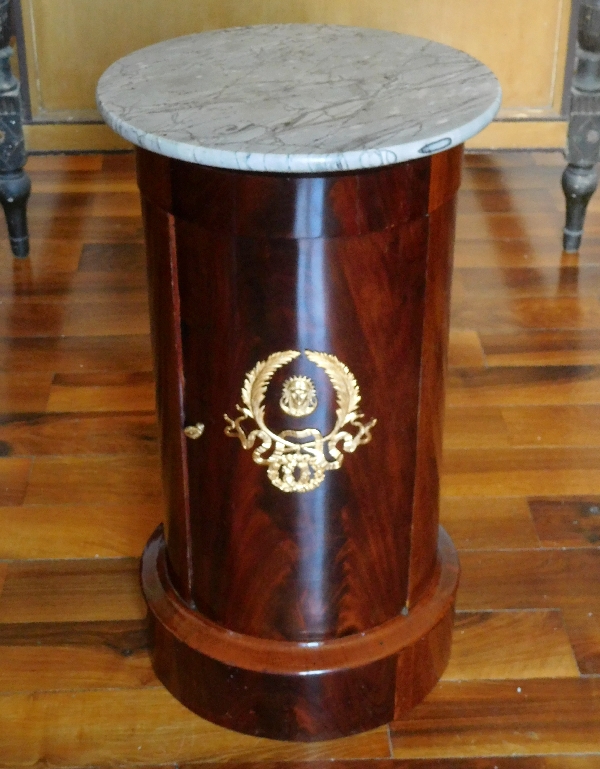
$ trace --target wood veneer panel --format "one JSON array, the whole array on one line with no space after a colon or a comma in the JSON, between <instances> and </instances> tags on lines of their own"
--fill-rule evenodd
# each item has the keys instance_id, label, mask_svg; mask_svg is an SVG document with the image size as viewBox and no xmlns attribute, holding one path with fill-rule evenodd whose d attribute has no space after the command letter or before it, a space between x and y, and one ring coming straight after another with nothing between
<instances>
[{"instance_id":1,"label":"wood veneer panel","mask_svg":"<svg viewBox=\"0 0 600 769\"><path fill-rule=\"evenodd\" d=\"M429 191L428 209L430 213L442 205L454 199L461 183L463 159L463 145L459 145L446 152L435 154L431 157L431 181Z\"/></svg>"},{"instance_id":2,"label":"wood veneer panel","mask_svg":"<svg viewBox=\"0 0 600 769\"><path fill-rule=\"evenodd\" d=\"M452 651L449 664L441 680L537 679L542 678L555 679L579 676L579 671L568 636L563 625L561 613L557 610L497 611L459 612L454 627Z\"/></svg>"},{"instance_id":3,"label":"wood veneer panel","mask_svg":"<svg viewBox=\"0 0 600 769\"><path fill-rule=\"evenodd\" d=\"M293 328L283 308L293 301L293 296L282 292L289 283L286 279L275 285L273 281L277 274L272 263L275 259L281 271L289 263L289 270L294 270L295 249L284 249L281 240L277 250L273 247L268 262L243 262L248 278L245 284L248 291L261 284L256 274L257 269L268 269L264 276L267 296L277 297L277 303L271 308L267 305L259 315L253 315L249 305L244 321L240 320L227 332L219 323L214 329L206 323L194 324L198 330L193 349L190 342L186 352L190 374L187 381L188 419L192 423L198 420L207 422L206 440L202 446L190 446L191 471L197 487L190 492L203 500L204 518L193 521L195 548L204 548L204 555L198 550L196 556L199 563L208 558L226 558L229 566L211 567L213 586L216 573L222 573L220 579L229 581L229 591L240 588L243 592L229 605L239 607L246 601L240 596L266 590L272 591L280 578L293 580L288 584L293 591L294 573L305 571L308 566L295 565L296 549L304 527L310 530L308 511L292 513L290 506L293 501L272 490L260 468L253 467L250 458L242 455L238 481L230 487L229 472L211 470L212 464L224 450L236 457L240 453L222 440L222 413L232 413L245 373L255 360L263 359L272 349L296 349L298 342L293 336ZM410 392L410 373L418 363L406 359L406 352L415 333L414 327L393 315L386 317L366 292L371 282L365 280L366 264L362 263L362 272L354 274L344 269L342 258L349 261L355 258L354 252L341 243L330 246L331 271L329 300L337 315L329 319L331 339L338 356L349 366L361 384L363 408L380 419L378 463L382 455L394 460L399 447L392 433L406 434L406 473L410 474L410 430L414 431L416 408L416 392ZM359 627L370 626L398 613L403 604L403 577L396 570L402 561L402 555L387 553L385 542L395 542L398 549L406 548L406 523L394 524L405 527L388 537L385 527L395 525L382 514L384 509L406 509L412 490L412 481L409 475L399 480L401 499L393 499L383 487L369 484L370 471L367 464L376 458L375 451L369 446L362 451L361 461L348 459L343 467L330 480L332 500L340 493L346 495L347 513L343 513L348 528L329 532L330 546L341 553L346 550L345 561L355 557L353 543L364 542L364 537L374 538L373 546L379 549L380 588L377 601L360 598L357 591L366 589L365 575L361 578L363 587L347 582L344 587L345 603L339 604L343 594L339 594L331 614L321 632L331 633L338 622L338 632L348 632L357 622ZM240 523L231 525L232 531L246 531L246 525L241 523L248 503L265 507L265 512L272 510L279 528L270 529L273 539L268 549L281 553L283 572L274 584L270 570L276 566L277 560L256 562L255 578L264 571L262 587L250 582L244 572L246 554L263 552L263 547L250 547L247 538L237 546L234 541L229 545L238 555L233 559L220 543L224 535L221 514L209 523L208 510L216 514L223 499L234 493L239 496ZM235 358L228 366L224 355L211 362L206 358L209 342L216 332L226 350L230 337ZM282 584L283 591L277 599L290 622L295 615L303 616L311 601L308 597L305 610L297 604ZM180 229L189 250L195 244L205 243L206 255L214 254L217 259L223 251L215 249L215 239L199 239L192 229L187 237ZM209 598L205 588L197 587L196 600L200 606L210 607L210 616L219 616L215 599L222 605L223 597ZM390 285L390 291L400 277L394 279L390 262L372 283L381 286ZM406 360L402 381L398 381L395 368L387 364L401 351ZM324 333L317 328L302 342L301 347L323 349L324 341L313 336ZM353 318L352 309L355 304L363 308L366 317L358 325L354 320L354 332L350 337L346 331ZM250 355L237 353L245 339L252 340L261 339L261 346ZM362 243L363 248L371 247L373 256L380 256L380 248L386 248L386 238ZM251 479L259 485L261 496L248 499L245 487ZM199 300L191 294L184 302L183 312L186 322L191 326L186 307L197 307ZM412 267L407 267L403 275L404 290L420 277L411 273ZM202 276L189 274L184 278L186 285L202 285ZM286 529L284 521L293 519L293 515L299 515L296 532ZM341 563L333 550L327 560L331 568L341 568ZM215 414L204 418L200 404L210 403ZM376 338L382 342L380 355L375 357L370 351L365 359L365 351L377 348ZM413 253L418 254L419 244L406 233L406 243L412 245ZM391 397L395 393L403 402L403 408L395 410ZM263 519L267 529L255 535L269 538L269 519L266 514ZM374 401L376 392L386 393L388 402ZM307 251L305 258L318 259L318 252ZM368 607L368 613L364 618L354 613ZM214 484L220 474L223 488L218 490ZM377 509L379 523L375 528L374 513L366 512ZM345 468L351 461L353 474L347 476ZM272 315L269 323L264 322L262 312ZM213 276L217 264L205 268ZM220 319L223 313L216 309L212 315ZM190 388L200 387L213 389L199 392ZM205 263L199 259L190 262L190 266ZM402 424L395 423L402 412ZM332 573L333 584L340 578ZM356 515L359 508L365 511L361 516ZM420 296L416 284L414 296ZM206 468L202 474L195 468ZM315 589L320 593L321 589L315 582ZM215 429L214 440L209 431ZM370 305L374 314L368 316ZM202 372L202 378L192 372ZM208 308L205 299L201 306ZM311 376L319 376L311 369ZM316 307L312 312L322 312Z\"/></svg>"},{"instance_id":4,"label":"wood veneer panel","mask_svg":"<svg viewBox=\"0 0 600 769\"><path fill-rule=\"evenodd\" d=\"M0 719L4 727L3 739L0 743L0 761L5 766L29 766L44 762L47 767L121 765L145 766L150 763L206 761L241 761L329 759L340 758L385 758L390 756L389 735L387 727L351 737L320 743L288 743L250 737L221 728L199 718L182 706L164 688L123 689L71 692L42 692L33 697L25 693L0 696Z\"/></svg>"},{"instance_id":5,"label":"wood veneer panel","mask_svg":"<svg viewBox=\"0 0 600 769\"><path fill-rule=\"evenodd\" d=\"M163 491L167 507L165 528L177 590L187 600L191 599L192 579L192 561L187 456L183 428L185 424L184 403L184 380L179 283L175 234L175 223L172 217L144 200L143 207L146 237L150 308L156 384L156 397L160 444Z\"/></svg>"},{"instance_id":6,"label":"wood veneer panel","mask_svg":"<svg viewBox=\"0 0 600 769\"><path fill-rule=\"evenodd\" d=\"M600 681L596 678L554 680L550 679L501 682L442 682L425 702L415 708L410 718L391 725L394 757L402 758L427 758L483 756L556 754L561 752L576 753L597 753L600 724Z\"/></svg>"},{"instance_id":7,"label":"wood veneer panel","mask_svg":"<svg viewBox=\"0 0 600 769\"><path fill-rule=\"evenodd\" d=\"M0 528L3 533L0 542L0 559L54 559L139 557L148 538L164 517L164 509L161 503L149 503L129 504L122 502L113 504L43 504L0 507Z\"/></svg>"},{"instance_id":8,"label":"wood veneer panel","mask_svg":"<svg viewBox=\"0 0 600 769\"><path fill-rule=\"evenodd\" d=\"M205 230L252 238L306 238L359 236L389 228L426 215L431 158L424 158L371 171L317 175L288 175L264 173L241 173L223 169L204 167L155 155L145 150L136 149L138 181L144 196L155 205ZM462 150L452 150L447 173L453 175L446 188L440 189L436 204L450 196L457 186L455 178Z\"/></svg>"},{"instance_id":9,"label":"wood veneer panel","mask_svg":"<svg viewBox=\"0 0 600 769\"><path fill-rule=\"evenodd\" d=\"M189 445L191 508L204 511L192 518L194 560L198 565L195 600L202 612L238 631L288 638L321 638L370 627L398 614L406 598L406 576L400 572L406 557L414 467L414 451L427 221L420 218L402 227L400 240L394 229L357 237L291 239L286 217L275 221L269 240L221 234L222 222L208 230L180 219L177 223L177 245L182 256L180 265L187 420L192 424L199 420L208 426L201 442ZM224 440L222 414L234 412L245 373L276 349L315 349L333 352L348 365L361 384L363 408L379 418L377 442L361 452L361 460L347 459L342 469L328 477L323 492L336 511L328 516L323 552L301 546L315 524L299 500L273 491L263 472L231 442ZM251 219L246 212L242 231L262 235L274 201L271 178L252 175L257 192ZM307 234L354 232L341 204L336 216ZM357 543L369 540L378 554L377 591L371 584L377 575L365 571ZM249 609L257 592L273 596L261 609L267 614L253 617ZM395 492L374 483L376 473L396 475ZM193 197L173 204L190 206L182 213L200 217L198 201ZM328 385L314 365L290 367ZM288 178L278 181L291 197L300 195L299 183ZM342 179L366 184L370 175L342 174ZM312 275L309 291L297 277L298 269ZM298 577L304 573L313 575L300 591ZM250 514L254 519L254 544L248 539ZM201 218L206 227L213 226L210 211ZM323 591L330 592L329 609L322 604ZM275 555L266 562L260 554L266 549ZM369 223L367 201L359 199ZM303 550L311 564L297 561ZM379 467L383 457L390 470ZM227 606L237 609L225 617ZM375 212L381 202L375 195ZM212 351L217 339L220 351ZM327 418L323 410L315 418ZM354 580L343 577L352 571Z\"/></svg>"},{"instance_id":10,"label":"wood veneer panel","mask_svg":"<svg viewBox=\"0 0 600 769\"><path fill-rule=\"evenodd\" d=\"M437 533L439 522L439 503L445 394L445 380L447 365L447 343L449 327L449 310L455 218L455 203L452 199L430 212L429 247L426 281L419 397L419 415L409 574L409 606L417 601L435 566ZM450 176L450 190L461 178L454 178L460 167L461 154L452 152L447 166L439 170L434 164L433 169L444 182ZM446 185L432 175L433 202L446 198Z\"/></svg>"},{"instance_id":11,"label":"wood veneer panel","mask_svg":"<svg viewBox=\"0 0 600 769\"><path fill-rule=\"evenodd\" d=\"M138 565L136 559L80 559L76 560L25 562L15 561L9 565L0 599L0 623L91 621L126 619L138 619L145 616L145 608L142 600L137 577Z\"/></svg>"}]
</instances>

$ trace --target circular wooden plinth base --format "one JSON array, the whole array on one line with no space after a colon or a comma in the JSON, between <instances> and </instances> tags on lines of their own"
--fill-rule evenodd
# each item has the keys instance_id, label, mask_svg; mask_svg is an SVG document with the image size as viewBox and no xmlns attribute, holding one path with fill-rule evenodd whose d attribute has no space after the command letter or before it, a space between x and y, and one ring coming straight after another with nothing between
<instances>
[{"instance_id":1,"label":"circular wooden plinth base","mask_svg":"<svg viewBox=\"0 0 600 769\"><path fill-rule=\"evenodd\" d=\"M437 682L448 661L459 568L455 549L447 534L440 528L437 567L427 590L409 612L367 632L317 643L299 643L258 638L233 632L210 621L184 604L173 588L168 575L164 536L160 526L148 543L142 561L142 587L149 609L152 664L159 679L180 702L203 718L239 732L276 739L309 741L335 738L371 729L400 717L422 700Z\"/></svg>"}]
</instances>

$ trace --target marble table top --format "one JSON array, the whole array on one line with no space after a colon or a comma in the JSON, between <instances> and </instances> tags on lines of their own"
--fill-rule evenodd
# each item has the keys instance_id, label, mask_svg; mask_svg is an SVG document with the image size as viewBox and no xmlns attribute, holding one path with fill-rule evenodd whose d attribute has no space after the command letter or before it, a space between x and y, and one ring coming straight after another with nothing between
<instances>
[{"instance_id":1,"label":"marble table top","mask_svg":"<svg viewBox=\"0 0 600 769\"><path fill-rule=\"evenodd\" d=\"M500 105L501 91L497 79L486 66L463 52L419 38L384 31L338 26L290 24L230 28L177 38L150 46L118 60L101 76L97 91L98 107L109 126L130 142L159 154L199 164L239 170L303 173L361 169L393 164L448 149L475 135L493 119Z\"/></svg>"}]
</instances>

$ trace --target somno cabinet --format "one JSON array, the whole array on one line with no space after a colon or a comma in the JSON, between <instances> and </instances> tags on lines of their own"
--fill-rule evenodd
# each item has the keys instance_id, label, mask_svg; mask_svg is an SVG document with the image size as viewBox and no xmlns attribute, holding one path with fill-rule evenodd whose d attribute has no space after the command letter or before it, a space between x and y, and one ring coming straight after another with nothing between
<instances>
[{"instance_id":1,"label":"somno cabinet","mask_svg":"<svg viewBox=\"0 0 600 769\"><path fill-rule=\"evenodd\" d=\"M292 25L228 30L161 44L124 59L105 74L99 86L99 105L113 128L137 143L137 167L145 221L164 484L168 510L165 525L152 536L142 560L142 583L151 622L153 664L159 678L188 708L222 725L248 733L284 739L322 739L365 730L401 716L425 696L439 678L448 659L459 564L452 543L437 524L452 245L463 141L490 120L500 100L496 80L481 64L458 52L414 38L357 29Z\"/></svg>"}]
</instances>

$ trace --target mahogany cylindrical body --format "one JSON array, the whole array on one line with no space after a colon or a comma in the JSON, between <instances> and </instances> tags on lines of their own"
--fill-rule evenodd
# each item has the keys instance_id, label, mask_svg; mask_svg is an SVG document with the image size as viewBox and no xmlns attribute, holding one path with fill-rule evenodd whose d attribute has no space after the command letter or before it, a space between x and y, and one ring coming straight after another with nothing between
<instances>
[{"instance_id":1,"label":"mahogany cylindrical body","mask_svg":"<svg viewBox=\"0 0 600 769\"><path fill-rule=\"evenodd\" d=\"M399 716L423 697L440 676L448 656L457 569L451 543L438 537L439 478L455 203L460 177L462 146L443 153L376 169L318 174L254 173L211 168L136 150L146 233L163 473L167 511L164 546L160 533L150 543L143 563L143 584L150 611L155 669L167 687L191 709L212 720L249 733L287 739L316 739L356 732ZM298 490L301 466L277 464L277 445L255 433L259 411L272 434L301 444L336 431L345 387L360 396L338 442L324 450L328 467L309 489ZM247 443L231 425L240 417L253 374L270 361L278 361L251 410L239 423ZM286 393L298 384L312 387L312 407L286 412ZM204 426L197 440L186 436L184 427ZM316 478L310 459L307 478Z\"/></svg>"}]
</instances>

